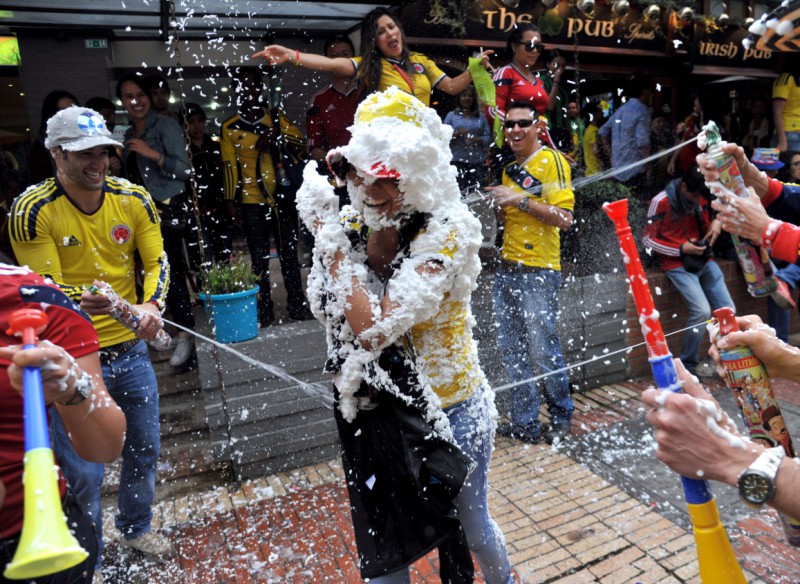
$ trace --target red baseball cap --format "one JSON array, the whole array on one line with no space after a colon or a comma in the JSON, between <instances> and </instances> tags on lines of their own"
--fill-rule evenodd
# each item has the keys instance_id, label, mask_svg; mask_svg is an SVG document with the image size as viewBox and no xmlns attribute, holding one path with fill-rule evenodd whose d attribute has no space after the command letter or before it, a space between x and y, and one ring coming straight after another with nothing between
<instances>
[{"instance_id":1,"label":"red baseball cap","mask_svg":"<svg viewBox=\"0 0 800 584\"><path fill-rule=\"evenodd\" d=\"M389 167L383 162L377 162L365 173L376 178L387 178L398 179L402 177L399 172Z\"/></svg>"}]
</instances>

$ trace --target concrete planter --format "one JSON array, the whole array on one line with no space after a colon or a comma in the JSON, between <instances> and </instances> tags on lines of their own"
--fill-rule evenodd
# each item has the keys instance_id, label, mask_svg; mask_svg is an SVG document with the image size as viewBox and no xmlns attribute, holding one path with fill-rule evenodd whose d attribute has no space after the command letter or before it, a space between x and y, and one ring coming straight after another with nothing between
<instances>
[{"instance_id":1,"label":"concrete planter","mask_svg":"<svg viewBox=\"0 0 800 584\"><path fill-rule=\"evenodd\" d=\"M233 460L242 479L252 478L327 460L338 454L338 438L332 411L324 406L319 398L308 396L295 382L284 380L225 351L220 351L223 391L215 364L212 345L203 342L197 347L201 389L209 427L211 446L215 460ZM262 329L257 337L236 345L236 349L251 358L280 367L290 375L305 382L319 383L332 389L329 375L322 372L327 355L323 327L315 320ZM230 449L228 424L223 407L223 397L230 422Z\"/></svg>"}]
</instances>

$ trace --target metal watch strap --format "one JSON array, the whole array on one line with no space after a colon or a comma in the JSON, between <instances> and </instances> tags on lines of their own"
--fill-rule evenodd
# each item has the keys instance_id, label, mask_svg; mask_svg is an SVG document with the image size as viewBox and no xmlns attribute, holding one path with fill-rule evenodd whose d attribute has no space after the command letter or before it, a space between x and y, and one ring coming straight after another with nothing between
<instances>
[{"instance_id":1,"label":"metal watch strap","mask_svg":"<svg viewBox=\"0 0 800 584\"><path fill-rule=\"evenodd\" d=\"M82 371L80 377L76 380L74 388L75 392L72 398L66 402L55 402L60 405L65 406L70 406L77 405L86 401L91 394L94 388L94 384L91 375L85 371Z\"/></svg>"},{"instance_id":2,"label":"metal watch strap","mask_svg":"<svg viewBox=\"0 0 800 584\"><path fill-rule=\"evenodd\" d=\"M777 446L779 447L770 448L764 451L751 465L747 470L759 470L767 474L771 479L774 482L776 476L782 460L785 456L785 452L782 446Z\"/></svg>"},{"instance_id":3,"label":"metal watch strap","mask_svg":"<svg viewBox=\"0 0 800 584\"><path fill-rule=\"evenodd\" d=\"M529 199L527 196L523 196L522 198L517 205L519 210L520 210L527 213L528 212L529 204Z\"/></svg>"},{"instance_id":4,"label":"metal watch strap","mask_svg":"<svg viewBox=\"0 0 800 584\"><path fill-rule=\"evenodd\" d=\"M764 451L758 457L751 465L740 474L738 481L739 492L740 496L745 503L753 507L757 508L764 504L769 502L774 497L776 489L776 478L781 462L785 455L785 451L781 445ZM768 491L763 499L751 500L745 492L747 485L754 479L764 481L768 484Z\"/></svg>"}]
</instances>

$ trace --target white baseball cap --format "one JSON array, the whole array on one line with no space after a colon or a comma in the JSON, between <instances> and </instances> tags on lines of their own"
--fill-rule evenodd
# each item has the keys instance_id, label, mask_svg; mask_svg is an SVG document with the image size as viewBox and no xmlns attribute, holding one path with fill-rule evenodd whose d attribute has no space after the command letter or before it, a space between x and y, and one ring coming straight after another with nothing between
<instances>
[{"instance_id":1,"label":"white baseball cap","mask_svg":"<svg viewBox=\"0 0 800 584\"><path fill-rule=\"evenodd\" d=\"M48 120L45 144L46 148L60 147L68 151L82 151L98 146L108 145L123 148L122 144L112 138L112 135L106 126L104 118L94 110L78 106L72 106L58 112Z\"/></svg>"}]
</instances>

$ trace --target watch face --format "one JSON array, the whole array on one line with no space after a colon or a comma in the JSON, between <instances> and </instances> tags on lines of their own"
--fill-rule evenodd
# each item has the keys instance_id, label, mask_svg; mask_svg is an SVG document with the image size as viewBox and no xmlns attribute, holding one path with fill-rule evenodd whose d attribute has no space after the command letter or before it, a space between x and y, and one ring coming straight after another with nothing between
<instances>
[{"instance_id":1,"label":"watch face","mask_svg":"<svg viewBox=\"0 0 800 584\"><path fill-rule=\"evenodd\" d=\"M770 499L772 488L772 484L770 480L760 474L746 473L739 479L739 487L740 495L748 502L756 504L762 504Z\"/></svg>"}]
</instances>

